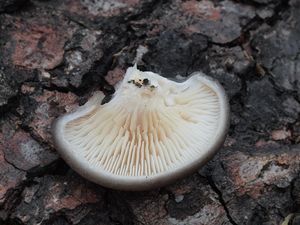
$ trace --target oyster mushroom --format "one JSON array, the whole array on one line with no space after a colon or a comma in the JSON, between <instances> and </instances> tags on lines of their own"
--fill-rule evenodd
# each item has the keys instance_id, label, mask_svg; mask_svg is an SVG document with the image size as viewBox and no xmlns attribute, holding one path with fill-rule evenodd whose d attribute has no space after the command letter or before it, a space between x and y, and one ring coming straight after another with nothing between
<instances>
[{"instance_id":1,"label":"oyster mushroom","mask_svg":"<svg viewBox=\"0 0 300 225\"><path fill-rule=\"evenodd\" d=\"M109 102L102 105L103 94L97 93L84 105L80 107L75 111L64 115L57 119L53 126L53 132L56 148L68 164L76 171L84 177L101 185L115 189L130 190L145 190L165 185L196 170L213 156L223 143L226 135L229 119L229 109L226 95L220 84L202 73L195 73L183 82L172 81L152 72L143 72L134 67L129 67L124 78L117 87L115 93Z\"/></svg>"}]
</instances>

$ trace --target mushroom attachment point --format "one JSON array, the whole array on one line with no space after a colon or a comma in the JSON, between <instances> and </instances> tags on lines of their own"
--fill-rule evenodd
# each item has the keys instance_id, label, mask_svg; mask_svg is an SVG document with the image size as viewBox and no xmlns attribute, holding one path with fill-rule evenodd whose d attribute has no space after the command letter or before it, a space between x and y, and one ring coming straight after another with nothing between
<instances>
[{"instance_id":1,"label":"mushroom attachment point","mask_svg":"<svg viewBox=\"0 0 300 225\"><path fill-rule=\"evenodd\" d=\"M101 105L104 95L98 92L84 105L80 107L75 111L64 115L58 118L53 125L53 134L56 147L66 162L76 171L84 177L99 184L113 189L130 190L142 190L151 189L165 185L193 172L209 160L223 144L229 124L229 109L227 97L221 85L209 77L201 73L194 73L186 80L182 82L172 81L152 72L143 72L134 67L129 67L125 75L124 80L119 83L112 98L108 103Z\"/></svg>"}]
</instances>

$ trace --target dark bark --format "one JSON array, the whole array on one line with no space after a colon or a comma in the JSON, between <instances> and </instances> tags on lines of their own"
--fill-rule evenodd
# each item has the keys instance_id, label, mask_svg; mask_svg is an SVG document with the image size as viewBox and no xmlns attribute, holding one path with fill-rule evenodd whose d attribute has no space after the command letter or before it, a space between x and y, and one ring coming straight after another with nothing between
<instances>
[{"instance_id":1,"label":"dark bark","mask_svg":"<svg viewBox=\"0 0 300 225\"><path fill-rule=\"evenodd\" d=\"M62 224L163 224L258 225L299 224L300 219L300 144L300 0L209 1L183 0L166 1L156 0L105 1L39 0L24 1L16 0L5 0L0 2L0 208L0 224ZM139 44L149 48L139 65L141 69L157 72L166 77L186 76L196 71L202 71L220 81L228 92L231 108L231 125L224 147L207 165L196 173L174 184L153 191L132 193L110 190L89 182L72 171L60 158L54 149L50 129L54 118L84 103L94 90L101 90L108 95L114 92L113 85L122 78L127 67L132 65Z\"/></svg>"}]
</instances>

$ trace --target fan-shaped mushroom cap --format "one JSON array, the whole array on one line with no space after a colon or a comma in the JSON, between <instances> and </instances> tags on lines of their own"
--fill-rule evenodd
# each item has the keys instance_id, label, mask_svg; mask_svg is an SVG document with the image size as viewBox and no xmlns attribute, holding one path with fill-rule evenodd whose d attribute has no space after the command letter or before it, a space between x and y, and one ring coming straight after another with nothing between
<instances>
[{"instance_id":1,"label":"fan-shaped mushroom cap","mask_svg":"<svg viewBox=\"0 0 300 225\"><path fill-rule=\"evenodd\" d=\"M97 92L85 105L80 107L74 112L62 116L54 123L53 132L56 146L62 156L73 169L83 176L95 182L107 187L126 190L144 190L164 185L194 171L210 159L222 144L225 138L229 119L229 111L227 98L222 87L214 80L201 73L196 73L184 82L178 83L167 79L151 72L142 72L133 67L129 67L123 80L119 85L111 101L101 106L101 102L104 96Z\"/></svg>"}]
</instances>

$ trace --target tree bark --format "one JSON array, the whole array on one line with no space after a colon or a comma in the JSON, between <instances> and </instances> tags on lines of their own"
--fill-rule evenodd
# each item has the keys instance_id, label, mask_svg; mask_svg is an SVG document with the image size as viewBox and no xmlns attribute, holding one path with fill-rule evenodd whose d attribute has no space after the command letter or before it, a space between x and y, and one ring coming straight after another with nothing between
<instances>
[{"instance_id":1,"label":"tree bark","mask_svg":"<svg viewBox=\"0 0 300 225\"><path fill-rule=\"evenodd\" d=\"M300 144L300 0L256 0L246 1L224 0L220 1L206 0L199 1L193 0L115 0L111 1L73 0L5 0L0 2L0 224L48 225L142 224L257 225L300 224ZM50 130L52 122L56 117L85 103L94 91L101 90L108 96L114 92L114 85L123 78L126 68L132 65L138 46L144 46L148 50L138 65L140 69L153 71L166 77L187 76L196 71L201 71L218 80L224 87L230 99L231 115L230 129L224 145L213 159L196 173L169 186L146 192L126 192L111 190L92 183L77 175L59 156L54 148Z\"/></svg>"}]
</instances>

